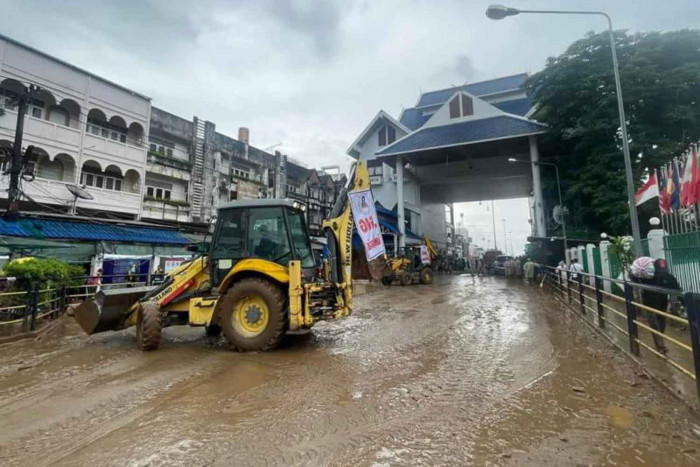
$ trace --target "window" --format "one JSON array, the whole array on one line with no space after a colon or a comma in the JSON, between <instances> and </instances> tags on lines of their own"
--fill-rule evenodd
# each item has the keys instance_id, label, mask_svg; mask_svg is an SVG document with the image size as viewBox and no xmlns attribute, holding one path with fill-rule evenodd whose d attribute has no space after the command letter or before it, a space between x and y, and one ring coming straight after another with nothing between
<instances>
[{"instance_id":1,"label":"window","mask_svg":"<svg viewBox=\"0 0 700 467\"><path fill-rule=\"evenodd\" d=\"M120 179L116 179L115 177L114 182L114 190L117 191L121 191L122 189L122 180Z\"/></svg>"},{"instance_id":2,"label":"window","mask_svg":"<svg viewBox=\"0 0 700 467\"><path fill-rule=\"evenodd\" d=\"M394 127L392 126L387 126L387 144L392 144L396 139L396 132Z\"/></svg>"},{"instance_id":3,"label":"window","mask_svg":"<svg viewBox=\"0 0 700 467\"><path fill-rule=\"evenodd\" d=\"M103 188L104 181L104 177L100 175L96 175L95 178L95 187L99 188Z\"/></svg>"},{"instance_id":4,"label":"window","mask_svg":"<svg viewBox=\"0 0 700 467\"><path fill-rule=\"evenodd\" d=\"M86 186L117 191L121 191L122 185L122 180L118 178L111 176L94 173L82 172L81 176L80 183Z\"/></svg>"},{"instance_id":5,"label":"window","mask_svg":"<svg viewBox=\"0 0 700 467\"><path fill-rule=\"evenodd\" d=\"M31 116L35 118L42 119L43 109L39 107L31 106Z\"/></svg>"},{"instance_id":6,"label":"window","mask_svg":"<svg viewBox=\"0 0 700 467\"><path fill-rule=\"evenodd\" d=\"M455 98L450 101L449 106L449 113L450 119L457 118L461 117L460 116L460 106L459 99L455 97Z\"/></svg>"},{"instance_id":7,"label":"window","mask_svg":"<svg viewBox=\"0 0 700 467\"><path fill-rule=\"evenodd\" d=\"M387 144L386 126L382 126L379 131L378 136L378 144L380 147L388 145Z\"/></svg>"},{"instance_id":8,"label":"window","mask_svg":"<svg viewBox=\"0 0 700 467\"><path fill-rule=\"evenodd\" d=\"M152 187L147 187L147 196L149 196L153 197L154 195L154 188Z\"/></svg>"},{"instance_id":9,"label":"window","mask_svg":"<svg viewBox=\"0 0 700 467\"><path fill-rule=\"evenodd\" d=\"M214 248L211 255L212 260L215 265L213 279L214 283L218 283L233 265L233 260L241 258L245 256L245 209L230 209L220 211L218 215L216 237L213 242Z\"/></svg>"},{"instance_id":10,"label":"window","mask_svg":"<svg viewBox=\"0 0 700 467\"><path fill-rule=\"evenodd\" d=\"M151 142L149 147L150 147L151 152L152 151L157 152L157 150L158 146L154 143Z\"/></svg>"},{"instance_id":11,"label":"window","mask_svg":"<svg viewBox=\"0 0 700 467\"><path fill-rule=\"evenodd\" d=\"M113 190L114 188L114 178L110 177L106 177L105 180L105 185L106 189Z\"/></svg>"},{"instance_id":12,"label":"window","mask_svg":"<svg viewBox=\"0 0 700 467\"><path fill-rule=\"evenodd\" d=\"M249 254L285 265L291 258L291 251L289 246L282 208L258 208L250 211L249 219L248 240L248 246Z\"/></svg>"},{"instance_id":13,"label":"window","mask_svg":"<svg viewBox=\"0 0 700 467\"><path fill-rule=\"evenodd\" d=\"M466 95L462 94L461 98L462 106L462 116L464 117L468 116L473 115L473 102L471 98Z\"/></svg>"},{"instance_id":14,"label":"window","mask_svg":"<svg viewBox=\"0 0 700 467\"><path fill-rule=\"evenodd\" d=\"M155 198L159 199L163 197L163 190L161 188L157 188L155 191Z\"/></svg>"},{"instance_id":15,"label":"window","mask_svg":"<svg viewBox=\"0 0 700 467\"><path fill-rule=\"evenodd\" d=\"M302 268L309 268L314 267L315 263L310 244L309 236L306 231L306 228L303 217L303 213L299 212L292 212L288 211L288 216L292 241L299 260L300 258ZM321 223L319 218L317 225Z\"/></svg>"},{"instance_id":16,"label":"window","mask_svg":"<svg viewBox=\"0 0 700 467\"><path fill-rule=\"evenodd\" d=\"M174 156L173 155L173 151L172 148L167 148L166 151L166 155L170 157Z\"/></svg>"},{"instance_id":17,"label":"window","mask_svg":"<svg viewBox=\"0 0 700 467\"><path fill-rule=\"evenodd\" d=\"M85 185L90 186L94 186L94 175L92 174L87 174L85 178Z\"/></svg>"},{"instance_id":18,"label":"window","mask_svg":"<svg viewBox=\"0 0 700 467\"><path fill-rule=\"evenodd\" d=\"M468 96L464 94L461 94L450 101L449 106L449 111L451 120L452 119L461 117L465 117L473 115L473 100Z\"/></svg>"}]
</instances>

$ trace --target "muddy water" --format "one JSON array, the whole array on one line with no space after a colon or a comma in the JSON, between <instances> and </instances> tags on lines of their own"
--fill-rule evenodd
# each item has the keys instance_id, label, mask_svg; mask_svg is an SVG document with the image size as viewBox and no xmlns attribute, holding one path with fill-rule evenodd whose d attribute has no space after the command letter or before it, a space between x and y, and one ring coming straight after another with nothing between
<instances>
[{"instance_id":1,"label":"muddy water","mask_svg":"<svg viewBox=\"0 0 700 467\"><path fill-rule=\"evenodd\" d=\"M320 324L311 335L290 339L283 348L271 353L239 354L227 351L224 341L207 339L201 329L167 328L162 349L146 354L134 349L132 331L85 337L69 325L66 334L48 342L21 342L0 348L0 462L5 465L295 465L511 465L647 464L696 465L700 462L700 422L686 407L649 379L625 357L534 288L503 280L442 276L431 286L383 288L357 298L355 314L342 322Z\"/></svg>"}]
</instances>

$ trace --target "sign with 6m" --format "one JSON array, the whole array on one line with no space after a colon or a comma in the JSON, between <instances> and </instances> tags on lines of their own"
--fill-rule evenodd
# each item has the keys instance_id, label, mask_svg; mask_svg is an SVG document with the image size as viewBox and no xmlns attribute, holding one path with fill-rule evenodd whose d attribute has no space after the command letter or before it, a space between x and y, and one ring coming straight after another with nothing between
<instances>
[{"instance_id":1,"label":"sign with 6m","mask_svg":"<svg viewBox=\"0 0 700 467\"><path fill-rule=\"evenodd\" d=\"M377 216L371 191L369 190L348 192L348 195L355 223L356 228L364 245L367 260L371 261L385 253L385 249Z\"/></svg>"}]
</instances>

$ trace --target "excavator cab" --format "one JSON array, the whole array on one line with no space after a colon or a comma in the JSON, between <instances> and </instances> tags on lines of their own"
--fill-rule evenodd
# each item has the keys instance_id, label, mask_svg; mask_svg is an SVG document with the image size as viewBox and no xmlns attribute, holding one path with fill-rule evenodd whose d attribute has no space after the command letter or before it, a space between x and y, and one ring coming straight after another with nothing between
<instances>
[{"instance_id":1,"label":"excavator cab","mask_svg":"<svg viewBox=\"0 0 700 467\"><path fill-rule=\"evenodd\" d=\"M264 199L233 201L220 207L208 252L195 257L168 274L162 284L152 287L103 290L76 308L74 315L81 327L89 334L135 326L138 346L143 350L154 350L159 346L162 327L169 324L186 324L205 327L208 335L224 334L234 348L243 351L272 349L278 345L285 333L299 332L310 328L318 321L345 317L352 312L352 242L353 218L347 193L353 190L368 190L369 176L364 162L358 162L346 186L342 189L328 219L323 221L328 253L320 265L316 265L304 216L305 206L298 201L287 199Z\"/></svg>"}]
</instances>

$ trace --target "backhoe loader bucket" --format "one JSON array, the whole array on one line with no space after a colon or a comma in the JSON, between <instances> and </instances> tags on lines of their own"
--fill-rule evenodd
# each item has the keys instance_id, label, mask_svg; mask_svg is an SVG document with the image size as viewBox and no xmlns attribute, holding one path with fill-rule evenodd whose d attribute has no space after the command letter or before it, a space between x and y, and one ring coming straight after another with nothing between
<instances>
[{"instance_id":1,"label":"backhoe loader bucket","mask_svg":"<svg viewBox=\"0 0 700 467\"><path fill-rule=\"evenodd\" d=\"M130 314L132 306L145 296L147 292L154 290L152 286L141 287L110 289L101 290L80 305L75 309L74 318L88 335L107 331L124 329L126 321Z\"/></svg>"}]
</instances>

